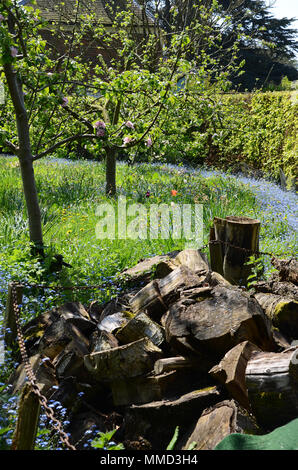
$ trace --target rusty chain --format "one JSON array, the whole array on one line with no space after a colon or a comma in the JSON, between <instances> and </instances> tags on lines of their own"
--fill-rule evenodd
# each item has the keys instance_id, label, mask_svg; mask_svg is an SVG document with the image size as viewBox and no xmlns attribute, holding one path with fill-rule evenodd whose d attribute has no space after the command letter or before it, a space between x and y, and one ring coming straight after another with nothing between
<instances>
[{"instance_id":1,"label":"rusty chain","mask_svg":"<svg viewBox=\"0 0 298 470\"><path fill-rule=\"evenodd\" d=\"M25 342L22 331L20 319L20 309L18 304L17 293L16 287L23 285L16 283L12 283L12 294L13 308L15 316L16 325L18 342L23 363L24 363L25 371L33 391L37 396L41 406L44 408L47 417L52 421L52 425L59 433L61 442L70 450L77 450L70 442L68 436L63 429L62 424L54 415L52 408L48 404L47 398L41 393L36 377L34 373L31 365L29 359L26 349Z\"/></svg>"}]
</instances>

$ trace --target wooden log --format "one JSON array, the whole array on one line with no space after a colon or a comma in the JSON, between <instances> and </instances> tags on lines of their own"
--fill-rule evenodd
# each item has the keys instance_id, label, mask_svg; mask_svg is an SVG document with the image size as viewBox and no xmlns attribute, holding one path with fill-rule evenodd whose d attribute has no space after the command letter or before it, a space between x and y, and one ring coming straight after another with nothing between
<instances>
[{"instance_id":1,"label":"wooden log","mask_svg":"<svg viewBox=\"0 0 298 470\"><path fill-rule=\"evenodd\" d=\"M286 259L282 260L278 259L274 256L271 260L272 265L278 270L279 274L279 281L285 281L290 282L296 285L298 285L298 260L294 258Z\"/></svg>"},{"instance_id":2,"label":"wooden log","mask_svg":"<svg viewBox=\"0 0 298 470\"><path fill-rule=\"evenodd\" d=\"M173 391L173 387L175 386L176 374L174 370L160 375L151 375L144 377L137 377L127 380L120 380L112 382L111 386L113 398L113 402L115 406L125 406L135 404L142 404L163 399L169 392Z\"/></svg>"},{"instance_id":3,"label":"wooden log","mask_svg":"<svg viewBox=\"0 0 298 470\"><path fill-rule=\"evenodd\" d=\"M184 266L181 266L170 273L169 275L164 278L159 280L155 280L151 282L137 293L130 301L130 307L135 314L141 311L147 311L148 315L159 319L162 314L166 312L170 304L176 301L180 296L179 290L192 287L199 286L205 278L205 276L200 277Z\"/></svg>"},{"instance_id":4,"label":"wooden log","mask_svg":"<svg viewBox=\"0 0 298 470\"><path fill-rule=\"evenodd\" d=\"M298 288L295 284L288 282L279 282L274 277L267 282L263 281L258 282L254 286L254 290L259 293L269 293L292 299L298 301Z\"/></svg>"},{"instance_id":5,"label":"wooden log","mask_svg":"<svg viewBox=\"0 0 298 470\"><path fill-rule=\"evenodd\" d=\"M145 313L141 312L136 315L124 326L116 333L116 337L120 343L125 344L135 341L144 337L148 337L156 346L160 346L164 342L165 338L164 328L159 325L152 320L145 314Z\"/></svg>"},{"instance_id":6,"label":"wooden log","mask_svg":"<svg viewBox=\"0 0 298 470\"><path fill-rule=\"evenodd\" d=\"M34 448L40 412L40 404L37 395L32 390L31 385L26 384L23 389L19 402L17 422L12 441L11 450L33 450Z\"/></svg>"},{"instance_id":7,"label":"wooden log","mask_svg":"<svg viewBox=\"0 0 298 470\"><path fill-rule=\"evenodd\" d=\"M178 255L179 251L174 251L164 255L158 255L147 259L141 260L138 264L131 268L127 269L121 273L120 277L126 280L130 284L134 285L150 281L152 274L155 270L158 265L164 262L166 263L174 258ZM162 272L160 268L160 276Z\"/></svg>"},{"instance_id":8,"label":"wooden log","mask_svg":"<svg viewBox=\"0 0 298 470\"><path fill-rule=\"evenodd\" d=\"M114 348L118 347L119 345L118 341L115 336L111 333L105 331L101 331L97 330L92 335L90 339L90 352L92 353Z\"/></svg>"},{"instance_id":9,"label":"wooden log","mask_svg":"<svg viewBox=\"0 0 298 470\"><path fill-rule=\"evenodd\" d=\"M256 346L248 341L246 341L239 344L227 352L221 361L209 371L212 376L225 386L231 398L233 398L242 406L248 410L250 410L250 406L248 396L245 380L245 374L247 363L251 356L253 351L261 351Z\"/></svg>"},{"instance_id":10,"label":"wooden log","mask_svg":"<svg viewBox=\"0 0 298 470\"><path fill-rule=\"evenodd\" d=\"M192 358L186 358L182 356L175 356L177 357L166 358L160 359L155 362L154 367L154 372L156 375L161 374L175 370L188 369L197 369L199 365L198 361L196 359Z\"/></svg>"},{"instance_id":11,"label":"wooden log","mask_svg":"<svg viewBox=\"0 0 298 470\"><path fill-rule=\"evenodd\" d=\"M252 411L259 424L267 430L271 430L279 426L284 424L297 417L298 413L298 347L293 347L280 353L257 352L253 354L247 365L246 372L246 384Z\"/></svg>"},{"instance_id":12,"label":"wooden log","mask_svg":"<svg viewBox=\"0 0 298 470\"><path fill-rule=\"evenodd\" d=\"M84 357L84 362L87 368L94 378L100 382L109 382L134 377L148 373L152 370L155 362L162 355L162 351L147 338L143 338L127 345L104 351L93 353Z\"/></svg>"},{"instance_id":13,"label":"wooden log","mask_svg":"<svg viewBox=\"0 0 298 470\"><path fill-rule=\"evenodd\" d=\"M233 433L254 433L259 432L258 428L253 417L234 400L225 400L208 409L204 410L201 416L194 426L189 430L178 444L178 449L187 450L190 446L195 444L194 451L206 450L213 450L220 441L225 437Z\"/></svg>"},{"instance_id":14,"label":"wooden log","mask_svg":"<svg viewBox=\"0 0 298 470\"><path fill-rule=\"evenodd\" d=\"M270 319L275 327L279 329L286 337L290 338L294 338L298 339L298 302L290 298L286 298L278 295L272 294L260 293L256 293L255 296L256 299L263 309L266 314Z\"/></svg>"},{"instance_id":15,"label":"wooden log","mask_svg":"<svg viewBox=\"0 0 298 470\"><path fill-rule=\"evenodd\" d=\"M55 369L52 364L51 361L39 354L36 354L28 359L33 371L37 379L37 383L42 394L46 396L50 389L54 386L58 385ZM23 388L26 383L27 375L25 370L24 363L21 363L9 378L9 382L12 386L11 390L11 394L14 395L20 392Z\"/></svg>"},{"instance_id":16,"label":"wooden log","mask_svg":"<svg viewBox=\"0 0 298 470\"><path fill-rule=\"evenodd\" d=\"M213 243L216 241L215 232L215 230L213 226L210 227L209 238L209 248L210 262L212 271L217 273L221 275L223 278L223 252L221 244L217 243ZM221 235L223 239L224 238L224 234L219 234L218 232L217 236L220 237ZM220 227L217 229L220 230Z\"/></svg>"},{"instance_id":17,"label":"wooden log","mask_svg":"<svg viewBox=\"0 0 298 470\"><path fill-rule=\"evenodd\" d=\"M246 340L255 344L263 350L274 351L276 347L273 341L271 323L254 297L236 287L219 285L213 288L210 297L196 302L190 305L184 305L183 300L178 302L171 307L163 319L166 333L166 340L175 352L184 355L199 354L202 360L206 362L206 367L211 363L209 369L219 360L234 346Z\"/></svg>"},{"instance_id":18,"label":"wooden log","mask_svg":"<svg viewBox=\"0 0 298 470\"><path fill-rule=\"evenodd\" d=\"M133 315L129 315L125 312L117 312L110 315L107 315L98 325L98 329L105 332L112 333L125 326L132 316Z\"/></svg>"},{"instance_id":19,"label":"wooden log","mask_svg":"<svg viewBox=\"0 0 298 470\"><path fill-rule=\"evenodd\" d=\"M221 252L219 256L218 251L218 247L214 249L223 267L218 267L219 261L216 261L216 265L211 266L212 270L216 270L226 279L232 284L246 285L248 277L251 273L251 266L244 265L251 255L259 251L259 239L260 221L245 217L239 217L229 216L225 219L215 217L213 221L215 240L210 240L210 246L217 245L221 246ZM212 259L215 259L215 253L212 253Z\"/></svg>"},{"instance_id":20,"label":"wooden log","mask_svg":"<svg viewBox=\"0 0 298 470\"><path fill-rule=\"evenodd\" d=\"M4 317L3 329L4 337L4 342L7 347L11 347L16 340L17 336L17 330L14 311L13 304L12 288L13 284L11 282L8 286L8 290L6 306ZM19 286L15 288L17 296L17 301L19 305L22 303L23 293L23 287Z\"/></svg>"},{"instance_id":21,"label":"wooden log","mask_svg":"<svg viewBox=\"0 0 298 470\"><path fill-rule=\"evenodd\" d=\"M176 426L179 425L180 431L183 434L193 422L196 416L199 416L205 408L213 405L222 399L220 387L210 387L200 390L196 390L171 399L156 401L141 405L131 405L126 411L124 417L124 425L123 429L124 435L124 439L131 440L137 440L140 436L150 442L153 449L164 450L173 436Z\"/></svg>"}]
</instances>

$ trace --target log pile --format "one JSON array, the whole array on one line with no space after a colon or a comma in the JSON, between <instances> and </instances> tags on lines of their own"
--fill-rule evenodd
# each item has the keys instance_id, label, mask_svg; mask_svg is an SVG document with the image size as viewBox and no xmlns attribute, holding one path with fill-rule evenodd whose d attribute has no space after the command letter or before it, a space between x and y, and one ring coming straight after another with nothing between
<instances>
[{"instance_id":1,"label":"log pile","mask_svg":"<svg viewBox=\"0 0 298 470\"><path fill-rule=\"evenodd\" d=\"M275 262L275 266L281 269L280 276L271 283L260 283L254 292L232 285L220 274L212 271L205 256L197 250L184 250L142 261L135 267L122 273L129 286L125 294L101 306L95 302L85 306L78 302L69 302L39 316L25 325L23 331L31 363L43 393L66 408L72 443L81 449L87 443L83 433L95 426L103 433L117 426L117 433L112 438L124 443L126 449L150 449L165 450L177 426L181 429L177 446L185 450L195 441L197 449L212 449L226 436L232 433L255 433L268 432L298 416L298 345L298 314L296 293L297 285L297 263ZM12 393L20 393L25 383L24 366L20 365L10 379ZM273 293L270 287L274 282L288 289Z\"/></svg>"}]
</instances>

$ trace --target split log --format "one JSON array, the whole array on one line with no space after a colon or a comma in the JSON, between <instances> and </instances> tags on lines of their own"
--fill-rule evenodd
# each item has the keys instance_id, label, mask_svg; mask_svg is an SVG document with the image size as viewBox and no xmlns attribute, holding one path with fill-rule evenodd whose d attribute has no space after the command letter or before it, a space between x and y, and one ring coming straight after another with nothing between
<instances>
[{"instance_id":1,"label":"split log","mask_svg":"<svg viewBox=\"0 0 298 470\"><path fill-rule=\"evenodd\" d=\"M245 374L247 363L251 356L253 351L261 350L248 341L246 341L239 344L226 353L226 354L218 365L214 366L209 372L216 379L225 386L230 396L236 400L241 405L249 411L250 407L247 390L245 382Z\"/></svg>"},{"instance_id":2,"label":"split log","mask_svg":"<svg viewBox=\"0 0 298 470\"><path fill-rule=\"evenodd\" d=\"M52 363L55 368L57 376L60 380L67 377L74 376L79 380L85 381L84 380L88 381L88 375L87 371L84 366L84 356L89 354L89 341L81 334L77 333L64 349L53 359Z\"/></svg>"},{"instance_id":3,"label":"split log","mask_svg":"<svg viewBox=\"0 0 298 470\"><path fill-rule=\"evenodd\" d=\"M73 317L68 313L68 317L60 316L58 320L53 322L45 331L39 342L39 352L47 356L51 359L54 359L68 344L72 340L76 341L76 345L80 344L86 346L84 347L89 348L89 341L82 332L76 325L78 325L83 328L83 330L89 333L96 327L89 321L81 318Z\"/></svg>"},{"instance_id":4,"label":"split log","mask_svg":"<svg viewBox=\"0 0 298 470\"><path fill-rule=\"evenodd\" d=\"M298 260L294 258L293 258L282 260L273 257L271 260L272 265L278 270L279 277L279 281L285 281L293 283L298 286Z\"/></svg>"},{"instance_id":5,"label":"split log","mask_svg":"<svg viewBox=\"0 0 298 470\"><path fill-rule=\"evenodd\" d=\"M275 327L277 328L285 335L289 338L298 338L298 301L273 294L256 293L255 296L256 299L263 309L266 314L270 319Z\"/></svg>"},{"instance_id":6,"label":"split log","mask_svg":"<svg viewBox=\"0 0 298 470\"><path fill-rule=\"evenodd\" d=\"M98 329L105 332L112 333L123 327L129 320L131 318L126 314L128 313L121 312L117 312L110 315L107 315L98 325Z\"/></svg>"},{"instance_id":7,"label":"split log","mask_svg":"<svg viewBox=\"0 0 298 470\"><path fill-rule=\"evenodd\" d=\"M118 347L119 345L118 341L115 336L111 333L105 331L101 331L97 330L92 335L90 339L90 352L92 353L101 351Z\"/></svg>"},{"instance_id":8,"label":"split log","mask_svg":"<svg viewBox=\"0 0 298 470\"><path fill-rule=\"evenodd\" d=\"M172 259L179 254L179 251L174 251L164 255L159 255L146 259L142 260L135 266L131 268L127 269L121 273L120 278L125 279L126 282L134 285L149 282L151 278L152 273L158 265L164 262L166 263ZM166 276L168 273L166 271ZM162 272L160 269L160 273Z\"/></svg>"},{"instance_id":9,"label":"split log","mask_svg":"<svg viewBox=\"0 0 298 470\"><path fill-rule=\"evenodd\" d=\"M267 282L263 281L259 282L254 285L254 290L259 293L269 293L292 299L298 301L298 287L292 283L288 282L279 282L274 277Z\"/></svg>"},{"instance_id":10,"label":"split log","mask_svg":"<svg viewBox=\"0 0 298 470\"><path fill-rule=\"evenodd\" d=\"M156 375L161 374L175 370L192 369L197 369L199 366L199 362L195 359L190 358L186 358L182 356L175 356L177 357L166 358L160 359L155 362L154 367L154 372Z\"/></svg>"},{"instance_id":11,"label":"split log","mask_svg":"<svg viewBox=\"0 0 298 470\"><path fill-rule=\"evenodd\" d=\"M116 333L116 337L122 344L126 344L135 341L144 337L148 337L156 346L161 346L165 339L164 327L163 328L152 320L145 314L145 313L141 312L136 315L123 327Z\"/></svg>"},{"instance_id":12,"label":"split log","mask_svg":"<svg viewBox=\"0 0 298 470\"><path fill-rule=\"evenodd\" d=\"M174 370L160 375L151 375L144 377L138 377L127 380L121 380L112 382L111 384L114 406L125 406L135 404L142 404L163 399L169 392L173 393L173 389L176 379L176 374Z\"/></svg>"},{"instance_id":13,"label":"split log","mask_svg":"<svg viewBox=\"0 0 298 470\"><path fill-rule=\"evenodd\" d=\"M207 450L213 450L220 441L225 437L233 433L255 433L259 431L257 426L253 417L234 400L227 400L221 402L210 408L203 411L201 416L195 425L186 434L177 446L183 450L187 450L190 446L195 444L194 451Z\"/></svg>"},{"instance_id":14,"label":"split log","mask_svg":"<svg viewBox=\"0 0 298 470\"><path fill-rule=\"evenodd\" d=\"M34 450L36 436L38 425L40 410L40 404L37 395L32 391L32 387L28 384L26 384L23 389L20 399L18 409L18 415L17 422L12 441L11 450Z\"/></svg>"},{"instance_id":15,"label":"split log","mask_svg":"<svg viewBox=\"0 0 298 470\"><path fill-rule=\"evenodd\" d=\"M298 413L298 347L293 347L280 353L257 352L253 354L247 365L246 372L246 384L252 411L259 424L267 430L271 430L279 426L284 424L297 417Z\"/></svg>"},{"instance_id":16,"label":"split log","mask_svg":"<svg viewBox=\"0 0 298 470\"><path fill-rule=\"evenodd\" d=\"M128 408L124 417L124 439L131 440L137 440L140 436L149 441L154 449L164 450L173 436L175 429L178 425L182 434L191 426L196 416L199 416L205 408L213 405L222 399L221 391L219 387L209 387L205 389L193 391L176 398L147 403L142 405L133 405Z\"/></svg>"},{"instance_id":17,"label":"split log","mask_svg":"<svg viewBox=\"0 0 298 470\"><path fill-rule=\"evenodd\" d=\"M210 297L188 306L183 304L183 301L178 302L171 307L162 320L166 330L166 340L176 353L188 356L197 353L206 363L206 367L210 365L209 370L214 363L221 359L226 352L236 345L246 340L251 342L264 350L270 351L276 348L273 340L270 321L265 315L257 301L252 296L238 288L219 285L212 289Z\"/></svg>"},{"instance_id":18,"label":"split log","mask_svg":"<svg viewBox=\"0 0 298 470\"><path fill-rule=\"evenodd\" d=\"M127 345L104 351L93 353L84 357L84 361L87 368L94 378L100 382L109 382L134 377L148 373L153 369L154 363L162 355L162 351L147 338L144 338Z\"/></svg>"},{"instance_id":19,"label":"split log","mask_svg":"<svg viewBox=\"0 0 298 470\"><path fill-rule=\"evenodd\" d=\"M164 312L168 309L169 305L177 300L180 296L179 290L192 287L199 286L206 277L201 278L185 267L181 266L173 271L167 276L164 278L159 280L155 280L151 282L137 293L130 301L130 307L135 314L141 311L147 311L148 315L159 319Z\"/></svg>"},{"instance_id":20,"label":"split log","mask_svg":"<svg viewBox=\"0 0 298 470\"><path fill-rule=\"evenodd\" d=\"M211 267L212 271L216 271L231 283L234 284L246 285L248 277L251 273L251 266L245 265L251 255L259 251L259 239L260 221L245 217L239 217L229 216L225 219L215 217L213 221L215 233L211 232L211 236L214 240L210 240L209 246L211 262Z\"/></svg>"},{"instance_id":21,"label":"split log","mask_svg":"<svg viewBox=\"0 0 298 470\"><path fill-rule=\"evenodd\" d=\"M29 358L29 361L33 371L37 379L37 383L40 389L41 393L47 396L49 390L54 386L58 385L55 369L49 359L44 357L39 354L37 354ZM14 395L20 392L23 388L27 380L27 376L25 368L23 363L18 366L18 367L12 374L9 379L9 383L12 385L11 394Z\"/></svg>"}]
</instances>

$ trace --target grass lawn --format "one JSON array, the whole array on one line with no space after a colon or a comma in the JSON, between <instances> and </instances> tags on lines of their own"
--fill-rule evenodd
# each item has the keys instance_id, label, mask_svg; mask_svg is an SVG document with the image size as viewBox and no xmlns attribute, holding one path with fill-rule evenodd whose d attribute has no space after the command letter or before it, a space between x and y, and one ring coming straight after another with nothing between
<instances>
[{"instance_id":1,"label":"grass lawn","mask_svg":"<svg viewBox=\"0 0 298 470\"><path fill-rule=\"evenodd\" d=\"M132 266L142 258L169 252L176 249L184 249L185 240L166 239L126 240L100 240L96 238L95 228L100 218L96 215L96 209L99 204L108 202L117 206L117 200L109 199L105 196L104 187L105 173L103 164L83 161L73 162L63 162L52 159L36 162L35 171L41 207L45 242L52 253L61 253L72 268L65 268L60 276L53 275L47 278L48 282L67 285L100 285L100 289L72 294L65 292L57 298L55 292L47 292L45 296L39 292L25 298L29 318L55 302L61 303L67 299L94 300L106 301L121 289L115 282L115 276L126 267ZM260 206L251 190L232 177L213 176L205 179L196 174L192 174L179 168L155 167L145 164L137 167L119 163L117 173L118 195L126 196L127 204L137 202L145 205L167 203L187 204L202 203L204 219L204 244L208 241L209 228L214 216L241 215L260 219L262 223L260 249L268 250L271 246L286 253L291 254L292 247L286 243L287 222L281 219L277 222L266 215L267 220L263 220ZM12 279L35 281L42 278L41 266L28 256L28 233L19 166L16 158L0 157L0 290L0 308L4 306L8 282ZM172 195L172 190L178 191L176 195Z\"/></svg>"}]
</instances>

